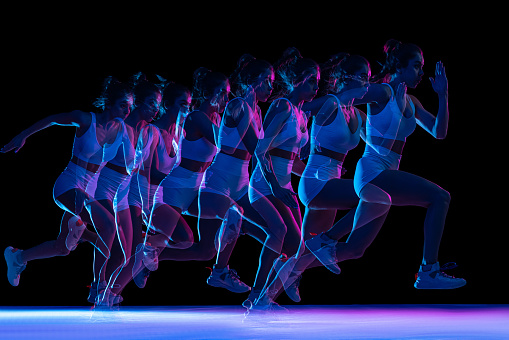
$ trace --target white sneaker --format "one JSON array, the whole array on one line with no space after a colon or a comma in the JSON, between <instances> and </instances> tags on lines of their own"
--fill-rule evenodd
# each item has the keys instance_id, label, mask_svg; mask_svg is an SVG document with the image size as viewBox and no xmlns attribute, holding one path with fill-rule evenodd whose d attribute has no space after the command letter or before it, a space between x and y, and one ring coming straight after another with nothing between
<instances>
[{"instance_id":1,"label":"white sneaker","mask_svg":"<svg viewBox=\"0 0 509 340\"><path fill-rule=\"evenodd\" d=\"M4 253L4 257L6 261L7 265L7 276L9 283L13 286L19 286L20 274L26 267L27 262L23 263L19 262L19 255L21 254L22 250L14 248L10 246L5 249Z\"/></svg>"},{"instance_id":2,"label":"white sneaker","mask_svg":"<svg viewBox=\"0 0 509 340\"><path fill-rule=\"evenodd\" d=\"M107 281L102 281L98 283L95 281L91 283L88 298L87 296L87 301L90 303L95 303L97 296L105 289L107 285Z\"/></svg>"},{"instance_id":3,"label":"white sneaker","mask_svg":"<svg viewBox=\"0 0 509 340\"><path fill-rule=\"evenodd\" d=\"M277 279L282 283L285 290L287 294L293 301L298 302L300 301L300 297L298 289L298 277L301 273L294 273L294 268L297 260L295 256L288 257L282 256L275 260L274 269L277 273L275 278L273 282ZM269 286L268 291L272 288Z\"/></svg>"},{"instance_id":4,"label":"white sneaker","mask_svg":"<svg viewBox=\"0 0 509 340\"><path fill-rule=\"evenodd\" d=\"M250 309L251 309L255 301L259 298L261 291L261 290L256 291L252 289L248 297L242 304L243 307L249 310Z\"/></svg>"},{"instance_id":5,"label":"white sneaker","mask_svg":"<svg viewBox=\"0 0 509 340\"><path fill-rule=\"evenodd\" d=\"M413 286L418 289L455 289L466 285L466 280L461 278L457 278L448 275L443 272L443 270L455 268L457 266L452 263L448 263L443 267L441 268L438 262L431 265L421 265L419 271L416 276L416 280Z\"/></svg>"},{"instance_id":6,"label":"white sneaker","mask_svg":"<svg viewBox=\"0 0 509 340\"><path fill-rule=\"evenodd\" d=\"M328 269L332 272L336 274L340 274L342 269L337 265L336 248L337 241L329 238L323 233L321 233L314 237L305 241L305 245L318 260Z\"/></svg>"},{"instance_id":7,"label":"white sneaker","mask_svg":"<svg viewBox=\"0 0 509 340\"><path fill-rule=\"evenodd\" d=\"M277 303L271 298L266 294L264 295L259 297L252 306L249 311L260 312L288 312L288 309L282 306Z\"/></svg>"},{"instance_id":8,"label":"white sneaker","mask_svg":"<svg viewBox=\"0 0 509 340\"><path fill-rule=\"evenodd\" d=\"M232 269L229 269L229 266L227 266L221 270L216 269L214 265L211 275L207 279L207 284L216 287L225 288L232 292L237 293L242 293L250 291L252 289L248 285L241 281L236 271Z\"/></svg>"},{"instance_id":9,"label":"white sneaker","mask_svg":"<svg viewBox=\"0 0 509 340\"><path fill-rule=\"evenodd\" d=\"M113 299L113 294L110 289L111 288L106 288L108 289L105 289L97 295L95 302L94 308L108 308L112 306L112 302L110 299L111 296Z\"/></svg>"},{"instance_id":10,"label":"white sneaker","mask_svg":"<svg viewBox=\"0 0 509 340\"><path fill-rule=\"evenodd\" d=\"M80 218L79 216L73 216L68 220L68 234L65 241L66 248L70 251L75 250L80 239L86 227L86 226Z\"/></svg>"},{"instance_id":11,"label":"white sneaker","mask_svg":"<svg viewBox=\"0 0 509 340\"><path fill-rule=\"evenodd\" d=\"M300 302L301 300L299 288L300 282L302 278L302 275L298 273L292 272L289 277L287 281L286 283L285 281L285 291L287 295L292 301L296 302Z\"/></svg>"},{"instance_id":12,"label":"white sneaker","mask_svg":"<svg viewBox=\"0 0 509 340\"><path fill-rule=\"evenodd\" d=\"M145 264L144 266L143 259L144 255L142 249L143 251L143 243L141 243L136 246L133 265L131 271L132 277L134 278L138 276L142 270L146 269Z\"/></svg>"},{"instance_id":13,"label":"white sneaker","mask_svg":"<svg viewBox=\"0 0 509 340\"><path fill-rule=\"evenodd\" d=\"M143 266L143 267L133 278L133 280L138 288L143 288L145 287L149 276L151 272L149 269Z\"/></svg>"},{"instance_id":14,"label":"white sneaker","mask_svg":"<svg viewBox=\"0 0 509 340\"><path fill-rule=\"evenodd\" d=\"M120 294L116 294L112 292L110 294L110 299L112 306L119 305L122 301L123 303L123 298Z\"/></svg>"},{"instance_id":15,"label":"white sneaker","mask_svg":"<svg viewBox=\"0 0 509 340\"><path fill-rule=\"evenodd\" d=\"M138 272L134 273L134 268L136 264L140 265L141 263L147 268L151 271L154 271L158 269L158 249L154 247L147 243L141 243L136 246L135 259L135 265L133 265L133 278ZM138 270L140 270L143 268L139 267Z\"/></svg>"}]
</instances>

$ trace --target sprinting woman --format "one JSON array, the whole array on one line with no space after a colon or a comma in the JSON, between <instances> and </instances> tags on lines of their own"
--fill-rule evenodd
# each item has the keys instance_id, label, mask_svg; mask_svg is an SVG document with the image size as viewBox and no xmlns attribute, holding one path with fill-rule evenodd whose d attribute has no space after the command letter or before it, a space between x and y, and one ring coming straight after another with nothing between
<instances>
[{"instance_id":1,"label":"sprinting woman","mask_svg":"<svg viewBox=\"0 0 509 340\"><path fill-rule=\"evenodd\" d=\"M387 83L372 84L364 97L356 103L368 103L366 130L366 146L364 154L358 163L354 179L354 186L360 201L356 211L353 226L355 231L374 219L384 215L391 205L412 205L425 207L427 211L424 226L424 239L423 258L414 286L419 289L449 289L461 287L467 283L464 279L455 278L444 273L438 262L438 252L450 200L449 193L437 185L419 176L399 170L399 165L405 142L418 124L435 138L442 139L446 137L449 117L448 104L448 86L444 65L438 61L435 70L435 78L430 78L431 84L439 99L439 108L436 116L425 110L416 96L406 95L406 87L415 88L422 79L424 60L421 49L413 44L404 44L395 40L389 40L384 47L386 61L380 74L374 77L374 81L382 80ZM313 239L307 241L314 254L330 269L338 271L335 264L337 259L336 242L322 238L327 245L317 248Z\"/></svg>"},{"instance_id":2,"label":"sprinting woman","mask_svg":"<svg viewBox=\"0 0 509 340\"><path fill-rule=\"evenodd\" d=\"M98 236L96 246L100 250L102 262L100 269L104 269L115 234L115 220L113 215L90 195L87 191L90 182L98 179L96 175L104 163L113 158L122 142L123 130L122 120L129 115L133 99L132 94L128 86L108 78L105 83L102 95L95 103L97 107L103 109L102 113L98 114L76 110L71 112L52 115L41 120L19 134L3 147L1 152L7 152L13 150L17 152L23 147L28 137L35 133L53 125L71 126L76 127L76 131L71 160L61 175L57 178L53 191L55 203L65 212L61 223L59 236L53 241L48 241L26 250L16 249L10 246L5 249L4 256L7 263L7 274L10 285L16 286L19 284L20 274L25 268L28 261L56 256L65 256L75 248L85 228L83 221L94 226Z\"/></svg>"}]
</instances>

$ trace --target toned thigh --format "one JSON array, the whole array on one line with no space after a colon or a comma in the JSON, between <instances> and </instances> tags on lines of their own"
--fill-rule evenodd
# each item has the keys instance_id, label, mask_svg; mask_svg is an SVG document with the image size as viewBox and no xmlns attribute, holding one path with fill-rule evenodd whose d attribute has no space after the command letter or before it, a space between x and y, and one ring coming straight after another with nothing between
<instances>
[{"instance_id":1,"label":"toned thigh","mask_svg":"<svg viewBox=\"0 0 509 340\"><path fill-rule=\"evenodd\" d=\"M247 193L241 198L236 202L242 207L244 211L244 215L243 217L247 219L252 223L259 226L266 226L266 223L262 216L259 214L257 210L253 208L249 200Z\"/></svg>"},{"instance_id":2,"label":"toned thigh","mask_svg":"<svg viewBox=\"0 0 509 340\"><path fill-rule=\"evenodd\" d=\"M200 191L199 196L199 218L204 219L223 219L226 213L232 204L232 200L228 197L223 195L209 192L204 192Z\"/></svg>"},{"instance_id":3,"label":"toned thigh","mask_svg":"<svg viewBox=\"0 0 509 340\"><path fill-rule=\"evenodd\" d=\"M355 192L352 179L339 179L335 178L328 181L327 182L322 189L311 201L308 205L309 208L316 209L338 209L342 210L347 209L351 209L357 206L359 198Z\"/></svg>"},{"instance_id":4,"label":"toned thigh","mask_svg":"<svg viewBox=\"0 0 509 340\"><path fill-rule=\"evenodd\" d=\"M305 241L315 235L328 230L333 226L336 214L336 209L317 210L306 208L302 225L302 236Z\"/></svg>"},{"instance_id":5,"label":"toned thigh","mask_svg":"<svg viewBox=\"0 0 509 340\"><path fill-rule=\"evenodd\" d=\"M406 206L410 205L427 207L434 199L439 194L446 193L446 191L436 184L419 176L404 171L396 170L385 170L374 179L370 183L380 188L386 192L391 196L392 204L399 206Z\"/></svg>"},{"instance_id":6,"label":"toned thigh","mask_svg":"<svg viewBox=\"0 0 509 340\"><path fill-rule=\"evenodd\" d=\"M280 213L271 201L267 196L264 196L259 199L251 203L252 207L256 210L263 219L267 227L267 232L275 235L279 240L283 240L286 233L286 228L284 220Z\"/></svg>"},{"instance_id":7,"label":"toned thigh","mask_svg":"<svg viewBox=\"0 0 509 340\"><path fill-rule=\"evenodd\" d=\"M278 199L273 196L269 196L268 198L279 212L286 226L287 231L284 239L284 243L283 248L287 255L294 255L297 251L299 247L301 240L301 232L300 228L302 224L301 214L300 213L300 208L294 209L287 206Z\"/></svg>"},{"instance_id":8,"label":"toned thigh","mask_svg":"<svg viewBox=\"0 0 509 340\"><path fill-rule=\"evenodd\" d=\"M55 198L56 203L64 210L76 215L79 215L82 211L84 207L85 201L90 197L86 192L82 190L77 188L72 189L67 191Z\"/></svg>"}]
</instances>

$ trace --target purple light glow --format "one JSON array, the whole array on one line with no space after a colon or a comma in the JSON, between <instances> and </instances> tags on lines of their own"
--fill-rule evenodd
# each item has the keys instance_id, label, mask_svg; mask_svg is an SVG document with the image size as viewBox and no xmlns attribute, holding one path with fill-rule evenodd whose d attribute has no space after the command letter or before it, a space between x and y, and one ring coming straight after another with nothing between
<instances>
[{"instance_id":1,"label":"purple light glow","mask_svg":"<svg viewBox=\"0 0 509 340\"><path fill-rule=\"evenodd\" d=\"M340 338L357 339L390 339L407 338L418 339L441 338L466 338L501 339L509 338L509 306L463 305L374 305L370 306L291 306L288 313L269 314L244 316L244 309L234 306L173 307L129 307L116 311L92 311L86 308L0 308L0 339L137 339L200 338L214 339L239 338L273 339L278 338L305 339L336 339Z\"/></svg>"}]
</instances>

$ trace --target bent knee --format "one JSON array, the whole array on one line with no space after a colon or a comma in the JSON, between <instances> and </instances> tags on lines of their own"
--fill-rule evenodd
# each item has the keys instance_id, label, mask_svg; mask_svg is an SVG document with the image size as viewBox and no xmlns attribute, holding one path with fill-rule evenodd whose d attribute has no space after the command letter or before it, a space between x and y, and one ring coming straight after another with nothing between
<instances>
[{"instance_id":1,"label":"bent knee","mask_svg":"<svg viewBox=\"0 0 509 340\"><path fill-rule=\"evenodd\" d=\"M287 233L287 228L285 224L283 223L281 223L274 226L271 226L271 233L277 238L282 241L285 237Z\"/></svg>"},{"instance_id":2,"label":"bent knee","mask_svg":"<svg viewBox=\"0 0 509 340\"><path fill-rule=\"evenodd\" d=\"M363 257L366 249L364 248L356 248L358 249L353 249L349 252L350 258L351 259L358 259Z\"/></svg>"},{"instance_id":3,"label":"bent knee","mask_svg":"<svg viewBox=\"0 0 509 340\"><path fill-rule=\"evenodd\" d=\"M208 261L214 259L215 255L216 257L217 252L215 248L216 247L208 247L201 252L201 256L198 256L198 260L204 261Z\"/></svg>"},{"instance_id":4,"label":"bent knee","mask_svg":"<svg viewBox=\"0 0 509 340\"><path fill-rule=\"evenodd\" d=\"M440 189L437 195L439 200L447 204L449 204L451 200L451 196L449 192L441 188Z\"/></svg>"},{"instance_id":5,"label":"bent knee","mask_svg":"<svg viewBox=\"0 0 509 340\"><path fill-rule=\"evenodd\" d=\"M175 230L172 234L170 238L173 243L178 244L185 244L190 243L191 245L194 241L194 236L190 230Z\"/></svg>"},{"instance_id":6,"label":"bent knee","mask_svg":"<svg viewBox=\"0 0 509 340\"><path fill-rule=\"evenodd\" d=\"M365 202L378 204L382 204L390 206L392 203L392 198L388 193L376 186L367 184L360 192L358 197Z\"/></svg>"},{"instance_id":7,"label":"bent knee","mask_svg":"<svg viewBox=\"0 0 509 340\"><path fill-rule=\"evenodd\" d=\"M279 238L272 234L269 234L266 238L264 244L267 247L278 254L282 252L283 246L283 242L284 238Z\"/></svg>"},{"instance_id":8,"label":"bent knee","mask_svg":"<svg viewBox=\"0 0 509 340\"><path fill-rule=\"evenodd\" d=\"M194 242L192 241L179 241L181 242L176 242L175 244L171 246L171 248L180 249L186 249L192 246Z\"/></svg>"},{"instance_id":9,"label":"bent knee","mask_svg":"<svg viewBox=\"0 0 509 340\"><path fill-rule=\"evenodd\" d=\"M449 205L451 198L450 193L447 191L438 186L430 193L430 194L427 200L427 207L428 207L433 204L438 204Z\"/></svg>"},{"instance_id":10,"label":"bent knee","mask_svg":"<svg viewBox=\"0 0 509 340\"><path fill-rule=\"evenodd\" d=\"M65 243L64 245L55 247L57 257L58 256L65 256L69 255L71 251L65 246Z\"/></svg>"}]
</instances>

